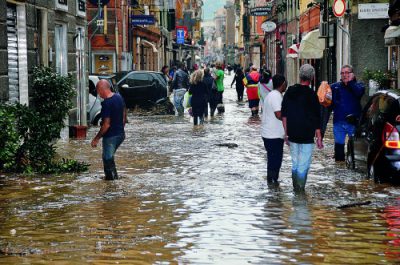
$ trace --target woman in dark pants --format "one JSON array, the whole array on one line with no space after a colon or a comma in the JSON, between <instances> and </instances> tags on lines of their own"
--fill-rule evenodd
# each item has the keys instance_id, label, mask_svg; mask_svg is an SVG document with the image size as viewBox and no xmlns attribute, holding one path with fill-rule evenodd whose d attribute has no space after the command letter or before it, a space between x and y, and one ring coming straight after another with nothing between
<instances>
[{"instance_id":1,"label":"woman in dark pants","mask_svg":"<svg viewBox=\"0 0 400 265\"><path fill-rule=\"evenodd\" d=\"M244 86L243 81L244 76L245 78L242 68L239 67L236 71L235 76L231 84L231 88L236 81L236 89L238 97L238 101L242 101L243 99Z\"/></svg>"},{"instance_id":2,"label":"woman in dark pants","mask_svg":"<svg viewBox=\"0 0 400 265\"><path fill-rule=\"evenodd\" d=\"M192 95L191 100L192 112L194 121L194 125L198 125L198 123L203 124L204 120L204 116L205 108L207 103L206 99L207 95L207 89L205 84L203 80L204 75L202 70L197 70L191 75L190 80L190 85L189 92Z\"/></svg>"},{"instance_id":3,"label":"woman in dark pants","mask_svg":"<svg viewBox=\"0 0 400 265\"><path fill-rule=\"evenodd\" d=\"M209 116L208 115L208 105L209 103L211 117L213 117L217 106L217 102L218 94L214 79L212 76L209 68L205 68L207 69L204 69L204 73L203 82L205 83L207 90L207 96L206 100L207 100L205 108L205 117Z\"/></svg>"}]
</instances>

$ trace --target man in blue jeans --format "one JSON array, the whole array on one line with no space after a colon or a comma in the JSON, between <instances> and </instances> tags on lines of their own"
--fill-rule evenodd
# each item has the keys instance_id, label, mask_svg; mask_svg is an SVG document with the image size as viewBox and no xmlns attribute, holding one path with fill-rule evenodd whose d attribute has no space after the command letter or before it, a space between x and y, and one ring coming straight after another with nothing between
<instances>
[{"instance_id":1,"label":"man in blue jeans","mask_svg":"<svg viewBox=\"0 0 400 265\"><path fill-rule=\"evenodd\" d=\"M332 93L332 108L334 113L333 116L333 128L335 144L335 161L345 161L345 151L344 151L346 135L350 136L354 135L355 130L355 126L346 122L346 116L352 114L357 118L359 118L361 113L361 108L360 101L364 93L365 89L364 85L356 80L354 75L352 66L348 65L344 65L341 69L341 81L331 85Z\"/></svg>"},{"instance_id":2,"label":"man in blue jeans","mask_svg":"<svg viewBox=\"0 0 400 265\"><path fill-rule=\"evenodd\" d=\"M320 107L317 95L310 86L314 78L315 72L314 68L308 64L303 64L299 70L300 84L296 84L288 88L283 98L281 112L282 119L285 135L285 142L289 145L292 161L292 175L293 185L295 192L303 192L305 188L309 168L311 163L314 146L314 138L316 138L317 148L323 148L320 127Z\"/></svg>"},{"instance_id":3,"label":"man in blue jeans","mask_svg":"<svg viewBox=\"0 0 400 265\"><path fill-rule=\"evenodd\" d=\"M126 123L126 110L124 101L120 94L114 93L111 91L110 84L107 80L100 80L96 86L97 93L103 99L101 112L102 122L100 130L91 142L91 147L96 147L100 139L103 138L103 154L102 154L105 177L106 180L113 180L118 179L118 176L114 159L114 155L116 151L125 138L124 127Z\"/></svg>"}]
</instances>

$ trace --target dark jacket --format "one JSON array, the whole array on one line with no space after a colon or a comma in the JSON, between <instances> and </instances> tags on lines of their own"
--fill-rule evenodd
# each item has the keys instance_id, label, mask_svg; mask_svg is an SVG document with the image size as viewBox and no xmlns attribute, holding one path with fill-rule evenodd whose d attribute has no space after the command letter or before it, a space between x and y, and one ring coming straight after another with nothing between
<instances>
[{"instance_id":1,"label":"dark jacket","mask_svg":"<svg viewBox=\"0 0 400 265\"><path fill-rule=\"evenodd\" d=\"M172 83L172 89L175 90L185 88L183 89L188 89L189 87L189 76L186 72L181 69L178 69L175 74Z\"/></svg>"},{"instance_id":2,"label":"dark jacket","mask_svg":"<svg viewBox=\"0 0 400 265\"><path fill-rule=\"evenodd\" d=\"M192 96L191 99L191 104L192 108L193 116L202 116L204 113L207 101L207 89L205 83L202 81L198 83L190 85L189 94L190 92Z\"/></svg>"},{"instance_id":3,"label":"dark jacket","mask_svg":"<svg viewBox=\"0 0 400 265\"><path fill-rule=\"evenodd\" d=\"M360 83L355 80L351 80L346 86L343 82L338 82L331 85L332 93L332 108L334 112L333 119L333 123L346 121L346 116L353 114L357 117L359 117L361 113L361 108L360 101L364 93L365 89L364 84Z\"/></svg>"},{"instance_id":4,"label":"dark jacket","mask_svg":"<svg viewBox=\"0 0 400 265\"><path fill-rule=\"evenodd\" d=\"M315 131L316 129L320 129L320 106L317 95L310 87L304 85L296 84L296 85L289 87L283 97L281 113L282 113L282 117L286 117L287 121L287 132L289 141L296 143L305 144L314 143Z\"/></svg>"},{"instance_id":5,"label":"dark jacket","mask_svg":"<svg viewBox=\"0 0 400 265\"><path fill-rule=\"evenodd\" d=\"M235 82L236 84L236 89L243 89L244 91L244 87L243 80L245 76L243 73L236 73L234 78L231 84L231 87Z\"/></svg>"},{"instance_id":6,"label":"dark jacket","mask_svg":"<svg viewBox=\"0 0 400 265\"><path fill-rule=\"evenodd\" d=\"M207 74L207 75L205 74L203 78L203 81L206 86L207 96L207 101L209 101L212 94L213 83L215 82L212 76L210 75L212 74Z\"/></svg>"}]
</instances>

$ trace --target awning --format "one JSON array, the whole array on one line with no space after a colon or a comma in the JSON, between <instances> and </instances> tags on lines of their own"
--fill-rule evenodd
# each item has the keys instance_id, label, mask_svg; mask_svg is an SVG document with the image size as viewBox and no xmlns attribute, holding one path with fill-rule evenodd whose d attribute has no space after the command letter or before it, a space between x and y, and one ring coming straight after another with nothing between
<instances>
[{"instance_id":1,"label":"awning","mask_svg":"<svg viewBox=\"0 0 400 265\"><path fill-rule=\"evenodd\" d=\"M157 53L158 51L155 45L152 43L146 40L143 39L141 40L142 44L145 44L152 47L154 53Z\"/></svg>"},{"instance_id":2,"label":"awning","mask_svg":"<svg viewBox=\"0 0 400 265\"><path fill-rule=\"evenodd\" d=\"M299 52L299 50L300 44L295 44L291 45L288 49L288 51L286 57L289 58L298 58Z\"/></svg>"},{"instance_id":3,"label":"awning","mask_svg":"<svg viewBox=\"0 0 400 265\"><path fill-rule=\"evenodd\" d=\"M302 40L300 44L299 51L299 58L302 59L319 59L323 57L323 55L325 47L325 39L319 38L320 34L319 33L319 29L317 29L307 33Z\"/></svg>"},{"instance_id":4,"label":"awning","mask_svg":"<svg viewBox=\"0 0 400 265\"><path fill-rule=\"evenodd\" d=\"M396 45L400 45L400 27L398 26L391 26L386 29L384 37L386 46Z\"/></svg>"}]
</instances>

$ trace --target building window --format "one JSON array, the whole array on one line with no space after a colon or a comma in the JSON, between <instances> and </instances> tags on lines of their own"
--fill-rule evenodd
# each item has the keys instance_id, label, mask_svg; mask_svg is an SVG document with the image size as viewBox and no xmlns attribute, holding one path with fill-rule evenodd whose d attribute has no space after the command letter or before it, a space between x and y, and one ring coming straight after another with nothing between
<instances>
[{"instance_id":1,"label":"building window","mask_svg":"<svg viewBox=\"0 0 400 265\"><path fill-rule=\"evenodd\" d=\"M68 0L55 0L55 8L58 10L66 11L67 13L68 9Z\"/></svg>"},{"instance_id":2,"label":"building window","mask_svg":"<svg viewBox=\"0 0 400 265\"><path fill-rule=\"evenodd\" d=\"M55 57L56 69L57 73L59 73L63 75L67 75L68 71L67 66L67 58L68 52L67 54L68 49L67 42L67 29L66 25L56 24L55 27Z\"/></svg>"},{"instance_id":3,"label":"building window","mask_svg":"<svg viewBox=\"0 0 400 265\"><path fill-rule=\"evenodd\" d=\"M84 0L76 0L76 5L77 9L76 11L78 16L85 17L86 17L86 1Z\"/></svg>"}]
</instances>

